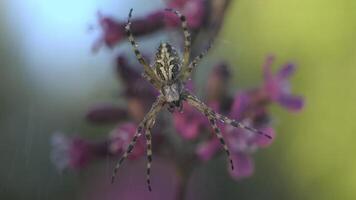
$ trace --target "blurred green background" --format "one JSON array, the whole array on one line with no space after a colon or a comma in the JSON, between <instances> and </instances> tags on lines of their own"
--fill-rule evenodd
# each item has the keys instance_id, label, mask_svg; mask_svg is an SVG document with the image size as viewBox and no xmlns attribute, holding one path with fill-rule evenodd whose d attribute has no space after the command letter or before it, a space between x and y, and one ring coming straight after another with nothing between
<instances>
[{"instance_id":1,"label":"blurred green background","mask_svg":"<svg viewBox=\"0 0 356 200\"><path fill-rule=\"evenodd\" d=\"M203 197L231 199L356 199L356 147L354 143L356 128L356 92L356 1L350 0L333 1L281 0L240 0L232 3L227 14L225 24L213 52L203 65L210 67L219 60L226 59L234 68L234 88L245 88L254 86L261 82L261 65L266 55L273 54L277 56L276 68L285 61L294 61L299 67L292 81L294 92L305 96L307 106L300 114L291 114L277 107L272 107L273 116L278 135L275 142L269 149L261 151L255 155L256 171L253 177L238 183L231 180L225 171L224 159L218 159L202 167L198 176L202 176L206 182L198 187ZM96 22L96 12L99 8L106 13L117 13L113 16L125 18L128 9L145 0L138 0L128 3L109 1L54 1L50 3L40 0L22 1L0 1L0 87L1 91L0 102L0 199L76 199L80 197L81 186L91 172L72 173L61 175L54 168L49 159L50 146L49 142L50 134L57 130L72 133L81 133L86 137L102 137L103 129L90 125L83 120L83 115L90 106L98 102L111 102L116 101L115 95L119 87L113 72L113 57L119 51L124 51L127 46L123 44L113 52L103 51L96 55L90 54L90 47L98 34L86 31L89 25ZM157 6L152 3L144 8L137 8L142 14L154 10ZM199 80L206 74L206 69L198 68Z\"/></svg>"}]
</instances>

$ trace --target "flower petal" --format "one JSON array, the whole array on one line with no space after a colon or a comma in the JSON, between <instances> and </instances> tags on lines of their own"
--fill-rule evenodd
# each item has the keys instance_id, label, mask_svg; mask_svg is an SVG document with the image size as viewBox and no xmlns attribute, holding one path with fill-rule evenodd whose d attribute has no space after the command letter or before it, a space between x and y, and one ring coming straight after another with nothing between
<instances>
[{"instance_id":1,"label":"flower petal","mask_svg":"<svg viewBox=\"0 0 356 200\"><path fill-rule=\"evenodd\" d=\"M237 120L240 120L244 111L245 111L249 103L249 98L247 94L245 93L240 93L236 95L235 94L234 98L230 113L230 117Z\"/></svg>"},{"instance_id":2,"label":"flower petal","mask_svg":"<svg viewBox=\"0 0 356 200\"><path fill-rule=\"evenodd\" d=\"M169 2L168 7L178 10L182 11L182 15L183 14L186 16L188 25L190 28L195 29L199 28L201 26L204 19L205 7L204 3L206 3L202 0L174 0ZM165 16L167 20L167 25L177 27L175 26L180 26L180 22L176 15L173 13L169 13L168 11Z\"/></svg>"},{"instance_id":3,"label":"flower petal","mask_svg":"<svg viewBox=\"0 0 356 200\"><path fill-rule=\"evenodd\" d=\"M204 124L206 124L206 120L203 115L196 110L191 106L185 102L183 104L183 112L181 113L177 112L173 113L173 122L176 129L179 134L185 139L190 139L188 140L194 139L199 135Z\"/></svg>"},{"instance_id":4,"label":"flower petal","mask_svg":"<svg viewBox=\"0 0 356 200\"><path fill-rule=\"evenodd\" d=\"M125 123L123 123L119 125L112 131L111 132L109 138L109 149L110 153L115 155L119 154L127 149L132 139L136 132L137 127L136 124L129 122ZM129 158L134 159L138 158L139 157L144 154L145 150L145 142L143 137L140 137L137 141L132 151L129 156Z\"/></svg>"},{"instance_id":5,"label":"flower petal","mask_svg":"<svg viewBox=\"0 0 356 200\"><path fill-rule=\"evenodd\" d=\"M260 129L263 133L268 135L272 137L270 138L268 138L262 135L256 135L255 143L260 147L263 148L267 147L272 144L275 138L275 132L273 128L271 127L265 127L267 128Z\"/></svg>"},{"instance_id":6,"label":"flower petal","mask_svg":"<svg viewBox=\"0 0 356 200\"><path fill-rule=\"evenodd\" d=\"M219 149L220 149L221 145L217 139L215 138L208 141L202 143L198 145L197 150L196 148L196 153L198 157L202 160L206 161L211 159L216 153Z\"/></svg>"},{"instance_id":7,"label":"flower petal","mask_svg":"<svg viewBox=\"0 0 356 200\"><path fill-rule=\"evenodd\" d=\"M124 28L124 24L117 22L110 17L104 17L99 11L98 15L99 23L103 31L102 40L106 45L107 47L112 48L113 48L115 44L116 44L123 39L125 35ZM98 47L96 47L94 48L98 49Z\"/></svg>"},{"instance_id":8,"label":"flower petal","mask_svg":"<svg viewBox=\"0 0 356 200\"><path fill-rule=\"evenodd\" d=\"M250 156L251 155L240 153L236 154L233 154L231 157L235 166L234 170L231 169L229 165L229 171L231 176L236 180L240 180L244 178L248 177L252 175L254 171L254 165L253 161Z\"/></svg>"},{"instance_id":9,"label":"flower petal","mask_svg":"<svg viewBox=\"0 0 356 200\"><path fill-rule=\"evenodd\" d=\"M281 67L282 68L278 71L277 76L278 78L282 80L282 79L286 79L290 77L295 71L296 67L295 64L291 63L288 63Z\"/></svg>"},{"instance_id":10,"label":"flower petal","mask_svg":"<svg viewBox=\"0 0 356 200\"><path fill-rule=\"evenodd\" d=\"M280 95L278 99L277 100L280 105L286 108L291 111L296 112L300 111L302 109L304 105L304 101L302 97L298 96L288 95L290 94L283 94L285 95Z\"/></svg>"},{"instance_id":11,"label":"flower petal","mask_svg":"<svg viewBox=\"0 0 356 200\"><path fill-rule=\"evenodd\" d=\"M70 167L74 169L80 169L86 166L92 159L94 155L93 154L91 146L88 142L82 139L77 137L78 138L73 138L71 142L71 148L69 149L70 157Z\"/></svg>"}]
</instances>

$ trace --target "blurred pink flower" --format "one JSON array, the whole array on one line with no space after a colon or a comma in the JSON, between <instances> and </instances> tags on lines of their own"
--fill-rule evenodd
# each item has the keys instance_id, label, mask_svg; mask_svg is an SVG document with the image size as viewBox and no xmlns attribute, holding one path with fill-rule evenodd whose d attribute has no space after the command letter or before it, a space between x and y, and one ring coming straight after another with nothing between
<instances>
[{"instance_id":1,"label":"blurred pink flower","mask_svg":"<svg viewBox=\"0 0 356 200\"><path fill-rule=\"evenodd\" d=\"M138 37L144 35L150 34L154 32L158 31L162 29L166 26L171 27L180 27L180 22L176 15L166 11L158 10L142 18L132 20L132 25L131 25L133 34ZM108 47L108 48L112 48L124 39L125 39L126 35L125 30L126 20L122 21L118 21L108 16L103 16L99 11L98 15L98 19L102 30L102 36L93 44L92 50L95 52L104 45ZM166 7L171 8L181 11L187 18L188 25L192 29L197 29L202 25L206 8L205 8L203 0L173 0L168 3Z\"/></svg>"},{"instance_id":2,"label":"blurred pink flower","mask_svg":"<svg viewBox=\"0 0 356 200\"><path fill-rule=\"evenodd\" d=\"M51 139L52 148L51 157L52 161L59 170L62 171L66 169L81 169L85 167L90 163L98 159L105 159L109 156L113 156L120 155L128 146L136 131L136 125L133 123L122 123L111 132L109 138L103 141L96 142L83 139L79 137L70 137L66 136L62 133L54 133ZM142 137L137 142L134 149L130 155L128 159L136 159L145 153L145 143Z\"/></svg>"},{"instance_id":3,"label":"blurred pink flower","mask_svg":"<svg viewBox=\"0 0 356 200\"><path fill-rule=\"evenodd\" d=\"M168 3L168 8L172 8L178 10L184 14L186 16L188 24L191 29L195 29L199 28L202 24L206 10L203 0L173 0ZM166 12L167 21L167 25L172 26L180 26L180 22L178 18L172 13L168 12L167 14Z\"/></svg>"},{"instance_id":4,"label":"blurred pink flower","mask_svg":"<svg viewBox=\"0 0 356 200\"><path fill-rule=\"evenodd\" d=\"M113 130L111 132L109 136L109 144L108 148L110 153L115 155L119 155L128 148L129 145L133 137L136 132L137 126L133 123L128 122L126 123L122 123L119 125ZM132 151L129 156L129 158L138 158L144 154L145 152L145 141L143 137L140 137L137 141L135 147Z\"/></svg>"},{"instance_id":5,"label":"blurred pink flower","mask_svg":"<svg viewBox=\"0 0 356 200\"><path fill-rule=\"evenodd\" d=\"M204 115L188 104L184 101L182 113L177 112L173 113L173 123L178 133L185 139L191 140L197 138L199 134L203 132L210 126L208 121ZM209 81L207 82L207 86L208 93L211 97L208 103L210 107L214 109L218 109L220 104L218 100L224 101L223 103L227 103L225 101L227 98L223 99L219 97L225 97L225 90L221 91L227 81L229 74L226 64L220 63L213 68L209 76ZM188 81L186 87L186 88L194 93L194 85L192 81Z\"/></svg>"},{"instance_id":6,"label":"blurred pink flower","mask_svg":"<svg viewBox=\"0 0 356 200\"><path fill-rule=\"evenodd\" d=\"M269 146L273 141L272 139L267 138L262 135L256 134L247 130L238 128L226 125L221 126L219 125L226 142L230 150L235 167L232 171L229 165L229 171L233 178L237 180L252 175L254 167L252 159L250 155L260 148L264 148ZM210 140L202 142L197 148L196 152L199 158L206 161L211 159L217 152L222 150L221 145L219 141L216 137L212 137ZM274 139L275 135L274 129L264 123L257 126L258 122L250 118L242 119L236 118L241 121L246 125L257 128L273 138ZM235 110L232 110L229 116L236 115L233 111L239 110L239 107L243 106L241 99L237 94L234 104Z\"/></svg>"},{"instance_id":7,"label":"blurred pink flower","mask_svg":"<svg viewBox=\"0 0 356 200\"><path fill-rule=\"evenodd\" d=\"M234 99L228 113L229 117L240 121L246 125L256 128L262 131L273 138L273 139L270 139L243 129L239 129L229 126L221 126L222 133L231 152L233 161L236 166L235 170L229 170L233 178L237 180L251 175L254 169L254 165L251 156L256 150L267 147L272 143L275 136L275 132L269 122L269 116L267 110L268 103L276 102L291 111L298 111L302 109L303 105L303 101L302 97L292 95L289 87L289 83L287 79L291 76L295 69L294 64L286 64L280 69L276 75L273 75L270 68L273 57L268 57L265 64L263 65L264 73L264 83L262 87L241 92L235 95ZM212 140L204 141L197 147L196 152L199 158L206 161L212 158L217 152L221 150L221 143L213 136ZM213 108L217 111L221 110L223 105L221 100L212 102L208 105L214 105ZM221 99L216 94L214 99ZM215 88L211 86L208 88Z\"/></svg>"},{"instance_id":8,"label":"blurred pink flower","mask_svg":"<svg viewBox=\"0 0 356 200\"><path fill-rule=\"evenodd\" d=\"M59 132L53 135L51 139L52 149L51 156L51 160L60 171L70 168L71 169L80 169L87 165L91 161L93 157L92 145L87 141L76 137L70 138Z\"/></svg>"},{"instance_id":9,"label":"blurred pink flower","mask_svg":"<svg viewBox=\"0 0 356 200\"><path fill-rule=\"evenodd\" d=\"M288 78L294 73L295 69L295 65L291 63L288 63L281 67L281 69L275 74L272 73L271 66L274 60L274 56L269 56L266 60L263 66L264 76L264 88L265 92L271 100L275 101L284 107L291 111L300 111L303 107L304 103L302 97L293 95L291 94L290 85Z\"/></svg>"},{"instance_id":10,"label":"blurred pink flower","mask_svg":"<svg viewBox=\"0 0 356 200\"><path fill-rule=\"evenodd\" d=\"M179 134L185 139L195 139L205 126L208 125L207 121L202 114L202 113L199 112L194 108L185 102L183 104L183 108L182 112L174 112L173 115L173 122L176 129L178 133Z\"/></svg>"}]
</instances>

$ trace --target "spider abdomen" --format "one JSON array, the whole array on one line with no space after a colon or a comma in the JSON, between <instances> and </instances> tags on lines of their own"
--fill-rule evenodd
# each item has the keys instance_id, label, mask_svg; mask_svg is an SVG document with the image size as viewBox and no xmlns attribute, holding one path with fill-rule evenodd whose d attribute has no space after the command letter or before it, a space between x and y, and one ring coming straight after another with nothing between
<instances>
[{"instance_id":1,"label":"spider abdomen","mask_svg":"<svg viewBox=\"0 0 356 200\"><path fill-rule=\"evenodd\" d=\"M177 77L180 71L181 65L181 61L179 56L176 50L168 43L161 43L157 51L155 60L154 69L155 72L157 76L162 82L169 83L173 82Z\"/></svg>"}]
</instances>

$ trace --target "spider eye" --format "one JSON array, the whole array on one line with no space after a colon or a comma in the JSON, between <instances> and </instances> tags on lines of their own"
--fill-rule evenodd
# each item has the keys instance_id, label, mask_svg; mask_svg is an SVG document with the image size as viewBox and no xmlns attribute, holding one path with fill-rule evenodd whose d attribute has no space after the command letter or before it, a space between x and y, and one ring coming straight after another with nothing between
<instances>
[{"instance_id":1,"label":"spider eye","mask_svg":"<svg viewBox=\"0 0 356 200\"><path fill-rule=\"evenodd\" d=\"M172 72L172 79L175 79L177 77L179 70L179 65L178 64L174 64L171 70Z\"/></svg>"},{"instance_id":2,"label":"spider eye","mask_svg":"<svg viewBox=\"0 0 356 200\"><path fill-rule=\"evenodd\" d=\"M172 70L173 74L174 73L178 72L179 67L178 64L174 64Z\"/></svg>"}]
</instances>

